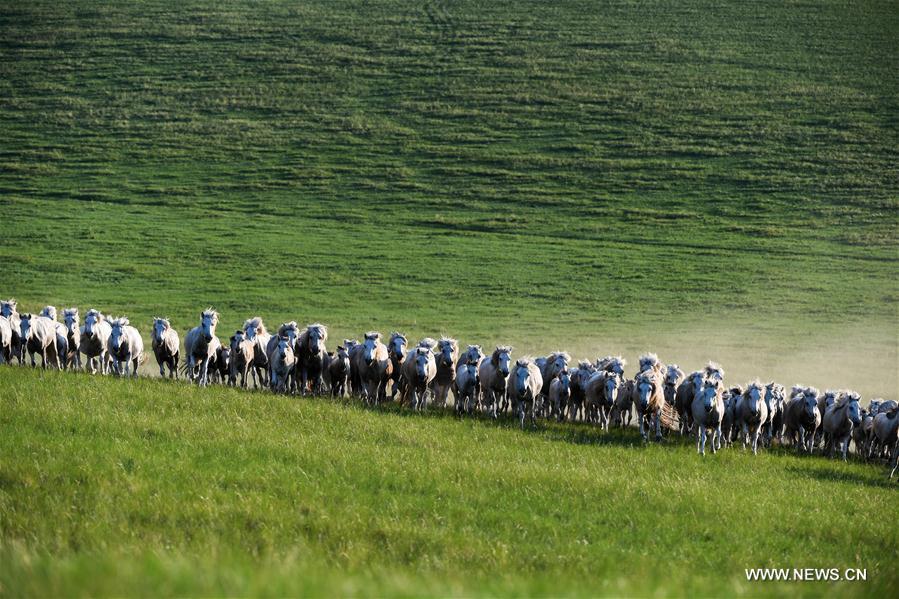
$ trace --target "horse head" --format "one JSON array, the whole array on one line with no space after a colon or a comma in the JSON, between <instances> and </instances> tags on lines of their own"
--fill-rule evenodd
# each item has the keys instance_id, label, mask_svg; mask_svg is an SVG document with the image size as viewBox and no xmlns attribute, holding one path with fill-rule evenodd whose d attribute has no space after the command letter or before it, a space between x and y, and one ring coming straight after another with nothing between
<instances>
[{"instance_id":1,"label":"horse head","mask_svg":"<svg viewBox=\"0 0 899 599\"><path fill-rule=\"evenodd\" d=\"M16 313L17 301L12 298L8 300L0 301L0 315L9 319Z\"/></svg>"},{"instance_id":2,"label":"horse head","mask_svg":"<svg viewBox=\"0 0 899 599\"><path fill-rule=\"evenodd\" d=\"M404 360L406 355L407 339L405 335L395 331L391 334L389 342L389 349L391 354L400 362Z\"/></svg>"},{"instance_id":3,"label":"horse head","mask_svg":"<svg viewBox=\"0 0 899 599\"><path fill-rule=\"evenodd\" d=\"M491 362L493 365L504 378L509 376L510 372L511 356L512 346L497 346L491 358Z\"/></svg>"},{"instance_id":4,"label":"horse head","mask_svg":"<svg viewBox=\"0 0 899 599\"><path fill-rule=\"evenodd\" d=\"M79 329L79 313L77 308L64 309L64 323L69 336L73 336Z\"/></svg>"},{"instance_id":5,"label":"horse head","mask_svg":"<svg viewBox=\"0 0 899 599\"><path fill-rule=\"evenodd\" d=\"M622 383L622 379L620 375L611 371L604 377L603 386L605 398L605 402L609 404L614 401L617 396L617 393Z\"/></svg>"},{"instance_id":6,"label":"horse head","mask_svg":"<svg viewBox=\"0 0 899 599\"><path fill-rule=\"evenodd\" d=\"M414 359L416 375L421 382L427 381L428 377L429 364L432 358L431 350L425 347L416 347L415 352Z\"/></svg>"},{"instance_id":7,"label":"horse head","mask_svg":"<svg viewBox=\"0 0 899 599\"><path fill-rule=\"evenodd\" d=\"M94 329L103 319L102 313L95 309L90 309L85 317L84 326L84 334L87 339L93 338L95 332Z\"/></svg>"},{"instance_id":8,"label":"horse head","mask_svg":"<svg viewBox=\"0 0 899 599\"><path fill-rule=\"evenodd\" d=\"M706 412L710 412L715 407L717 400L721 397L723 390L721 381L717 378L708 378L704 380L699 392L699 396Z\"/></svg>"},{"instance_id":9,"label":"horse head","mask_svg":"<svg viewBox=\"0 0 899 599\"><path fill-rule=\"evenodd\" d=\"M376 356L376 350L381 338L380 332L372 331L365 333L363 344L363 359L369 366L373 366Z\"/></svg>"},{"instance_id":10,"label":"horse head","mask_svg":"<svg viewBox=\"0 0 899 599\"><path fill-rule=\"evenodd\" d=\"M214 309L209 308L201 313L201 330L204 338L207 343L211 342L215 334L215 329L218 323L219 315Z\"/></svg>"},{"instance_id":11,"label":"horse head","mask_svg":"<svg viewBox=\"0 0 899 599\"><path fill-rule=\"evenodd\" d=\"M164 337L167 330L171 328L170 322L166 318L156 317L153 320L153 336L157 341L161 341Z\"/></svg>"},{"instance_id":12,"label":"horse head","mask_svg":"<svg viewBox=\"0 0 899 599\"><path fill-rule=\"evenodd\" d=\"M113 350L118 351L122 345L124 334L124 327L130 325L129 321L125 316L112 320L111 327L110 344Z\"/></svg>"},{"instance_id":13,"label":"horse head","mask_svg":"<svg viewBox=\"0 0 899 599\"><path fill-rule=\"evenodd\" d=\"M455 360L456 346L456 340L448 338L443 338L438 342L439 358L439 363L443 366L452 368Z\"/></svg>"},{"instance_id":14,"label":"horse head","mask_svg":"<svg viewBox=\"0 0 899 599\"><path fill-rule=\"evenodd\" d=\"M22 339L27 339L31 329L33 316L31 313L24 313L20 315L20 334Z\"/></svg>"},{"instance_id":15,"label":"horse head","mask_svg":"<svg viewBox=\"0 0 899 599\"><path fill-rule=\"evenodd\" d=\"M307 326L307 349L312 355L319 354L323 351L323 344L327 337L327 329L324 325L317 323Z\"/></svg>"},{"instance_id":16,"label":"horse head","mask_svg":"<svg viewBox=\"0 0 899 599\"><path fill-rule=\"evenodd\" d=\"M529 389L529 385L531 374L529 367L529 361L526 359L520 359L516 361L513 376L513 389L518 397L525 397Z\"/></svg>"}]
</instances>

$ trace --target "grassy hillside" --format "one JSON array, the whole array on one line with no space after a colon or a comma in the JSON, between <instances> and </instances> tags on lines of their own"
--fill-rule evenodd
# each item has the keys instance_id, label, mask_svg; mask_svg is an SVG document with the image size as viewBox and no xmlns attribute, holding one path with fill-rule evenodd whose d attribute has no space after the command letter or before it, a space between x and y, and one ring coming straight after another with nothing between
<instances>
[{"instance_id":1,"label":"grassy hillside","mask_svg":"<svg viewBox=\"0 0 899 599\"><path fill-rule=\"evenodd\" d=\"M6 595L220 595L224 594L407 595L537 594L648 595L660 588L671 595L796 595L885 596L899 583L895 567L899 530L887 523L896 495L882 468L773 451L754 456L735 449L700 459L692 446L674 443L641 447L635 431L602 435L584 426L545 426L523 433L510 422L460 421L445 415L414 416L389 410L378 414L354 405L142 380L136 382L4 368L0 391L0 593ZM745 567L867 567L867 583L747 583Z\"/></svg>"},{"instance_id":2,"label":"grassy hillside","mask_svg":"<svg viewBox=\"0 0 899 599\"><path fill-rule=\"evenodd\" d=\"M153 314L167 313L183 330L208 303L222 309L227 330L257 311L271 320L325 320L339 337L374 327L417 335L451 331L467 342L511 341L524 351L544 352L561 345L585 354L655 348L682 362L713 357L733 363L740 378L761 374L795 381L797 364L827 362L808 374L819 385L853 384L872 394L895 391L899 201L897 194L897 14L891 2L751 3L689 2L676 9L667 3L521 2L327 2L193 2L174 12L170 3L32 2L5 7L0 16L0 183L2 290L33 310L48 302L129 313L145 327Z\"/></svg>"}]
</instances>

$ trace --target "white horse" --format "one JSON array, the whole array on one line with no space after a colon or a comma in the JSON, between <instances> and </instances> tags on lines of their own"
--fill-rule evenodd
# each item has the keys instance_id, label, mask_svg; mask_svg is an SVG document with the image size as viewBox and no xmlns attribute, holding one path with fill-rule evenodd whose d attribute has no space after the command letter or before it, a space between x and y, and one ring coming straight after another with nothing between
<instances>
[{"instance_id":1,"label":"white horse","mask_svg":"<svg viewBox=\"0 0 899 599\"><path fill-rule=\"evenodd\" d=\"M785 409L784 423L785 427L785 435L796 445L797 451L805 450L809 453L813 452L816 430L821 426L821 415L818 407L819 391L813 387L805 387L797 385L793 387L790 400Z\"/></svg>"},{"instance_id":2,"label":"white horse","mask_svg":"<svg viewBox=\"0 0 899 599\"><path fill-rule=\"evenodd\" d=\"M349 354L351 361L351 375L354 392L359 394L367 404L376 406L387 400L386 388L391 377L395 375L387 346L381 340L381 334L377 331L369 331L364 334L363 342L350 350Z\"/></svg>"},{"instance_id":3,"label":"white horse","mask_svg":"<svg viewBox=\"0 0 899 599\"><path fill-rule=\"evenodd\" d=\"M763 426L763 430L765 445L770 446L775 438L780 444L782 435L785 400L785 390L783 386L774 382L771 382L766 385L764 398L768 411L768 417Z\"/></svg>"},{"instance_id":4,"label":"white horse","mask_svg":"<svg viewBox=\"0 0 899 599\"><path fill-rule=\"evenodd\" d=\"M201 313L201 323L189 331L185 338L185 351L187 358L187 376L189 381L195 381L201 386L205 386L209 383L210 365L214 362L221 347L221 344L215 333L219 318L219 314L211 307Z\"/></svg>"},{"instance_id":5,"label":"white horse","mask_svg":"<svg viewBox=\"0 0 899 599\"><path fill-rule=\"evenodd\" d=\"M552 409L556 416L558 422L564 421L566 411L569 407L571 392L571 380L569 371L566 368L557 375L550 384L549 391L549 401Z\"/></svg>"},{"instance_id":6,"label":"white horse","mask_svg":"<svg viewBox=\"0 0 899 599\"><path fill-rule=\"evenodd\" d=\"M661 370L661 366L654 354L641 357L641 362L645 367L635 378L632 395L637 414L640 434L645 441L648 437L647 433L650 428L655 428L655 441L661 441L661 411L665 402L663 384L664 380ZM654 357L655 361L649 359Z\"/></svg>"},{"instance_id":7,"label":"white horse","mask_svg":"<svg viewBox=\"0 0 899 599\"><path fill-rule=\"evenodd\" d=\"M890 475L891 480L899 465L899 408L894 407L893 409L886 411L881 411L874 416L873 427L874 439L872 444L878 447L878 453L886 449L890 457L890 461L893 465Z\"/></svg>"},{"instance_id":8,"label":"white horse","mask_svg":"<svg viewBox=\"0 0 899 599\"><path fill-rule=\"evenodd\" d=\"M470 360L458 365L456 369L455 395L455 409L458 414L466 413L471 415L477 407L478 399L478 359Z\"/></svg>"},{"instance_id":9,"label":"white horse","mask_svg":"<svg viewBox=\"0 0 899 599\"><path fill-rule=\"evenodd\" d=\"M514 410L518 416L522 430L524 429L526 420L529 416L532 427L535 423L536 402L543 387L543 379L539 368L532 359L526 357L517 360L515 366L510 375L507 390Z\"/></svg>"},{"instance_id":10,"label":"white horse","mask_svg":"<svg viewBox=\"0 0 899 599\"><path fill-rule=\"evenodd\" d=\"M79 347L80 352L84 354L87 359L86 366L92 375L98 371L102 374L107 374L110 368L110 361L107 344L111 331L111 327L101 312L95 309L91 309L86 314L84 324L80 329L81 343Z\"/></svg>"},{"instance_id":11,"label":"white horse","mask_svg":"<svg viewBox=\"0 0 899 599\"><path fill-rule=\"evenodd\" d=\"M483 397L482 405L490 417L497 418L498 403L506 394L508 380L511 370L510 366L512 346L497 346L489 359L484 359L481 363L478 371Z\"/></svg>"},{"instance_id":12,"label":"white horse","mask_svg":"<svg viewBox=\"0 0 899 599\"><path fill-rule=\"evenodd\" d=\"M428 388L435 377L437 369L434 354L429 344L421 345L409 351L402 366L403 373L406 383L404 393L401 399L401 403L408 402L410 409L420 411L426 409Z\"/></svg>"},{"instance_id":13,"label":"white horse","mask_svg":"<svg viewBox=\"0 0 899 599\"><path fill-rule=\"evenodd\" d=\"M294 357L296 359L296 347L297 341L301 333L299 325L296 321L291 321L280 324L276 334L271 336L266 346L266 355L268 356L269 370L271 369L272 357L274 352L277 351L281 337L287 337L290 342ZM292 368L289 375L289 379L286 383L290 391L295 391L297 387L296 380L296 368Z\"/></svg>"},{"instance_id":14,"label":"white horse","mask_svg":"<svg viewBox=\"0 0 899 599\"><path fill-rule=\"evenodd\" d=\"M78 308L69 308L63 310L63 323L66 330L67 352L65 363L72 366L72 368L80 370L82 366L80 353L81 339L81 332L79 324L79 313Z\"/></svg>"},{"instance_id":15,"label":"white horse","mask_svg":"<svg viewBox=\"0 0 899 599\"><path fill-rule=\"evenodd\" d=\"M136 377L144 347L142 338L136 328L130 325L128 318L120 317L111 321L111 332L107 343L109 352L112 357L114 372L119 376L131 376Z\"/></svg>"},{"instance_id":16,"label":"white horse","mask_svg":"<svg viewBox=\"0 0 899 599\"><path fill-rule=\"evenodd\" d=\"M170 378L177 378L177 373L180 356L180 339L178 333L171 325L168 319L159 317L155 317L153 321L153 327L151 337L151 345L159 367L160 377L165 377L164 366L168 367Z\"/></svg>"},{"instance_id":17,"label":"white horse","mask_svg":"<svg viewBox=\"0 0 899 599\"><path fill-rule=\"evenodd\" d=\"M20 314L20 334L25 351L29 354L32 368L36 366L35 354L40 354L42 361L42 367L46 368L51 364L58 369L62 369L57 348L56 323L47 317L33 315L29 313Z\"/></svg>"},{"instance_id":18,"label":"white horse","mask_svg":"<svg viewBox=\"0 0 899 599\"><path fill-rule=\"evenodd\" d=\"M68 363L67 363L69 352L66 326L58 321L58 315L56 307L48 305L44 307L39 316L47 318L53 321L57 337L56 346L59 357L60 369L66 370Z\"/></svg>"},{"instance_id":19,"label":"white horse","mask_svg":"<svg viewBox=\"0 0 899 599\"><path fill-rule=\"evenodd\" d=\"M843 461L847 461L848 448L853 429L862 425L861 409L859 405L860 398L859 394L852 391L843 391L838 401L828 409L823 418L823 428L828 438L827 452L829 456L833 454L835 447L839 447Z\"/></svg>"},{"instance_id":20,"label":"white horse","mask_svg":"<svg viewBox=\"0 0 899 599\"><path fill-rule=\"evenodd\" d=\"M753 455L757 454L758 439L763 425L768 419L768 404L764 401L765 393L765 387L756 379L749 384L743 394L734 398L737 402L735 414L736 421L741 431L741 438L744 450L748 439L751 444Z\"/></svg>"},{"instance_id":21,"label":"white horse","mask_svg":"<svg viewBox=\"0 0 899 599\"><path fill-rule=\"evenodd\" d=\"M251 371L253 367L255 345L253 341L247 339L245 331L239 328L229 339L230 357L229 363L228 384L235 387L238 383L238 376L240 379L240 386L245 389L247 388L247 382L251 377Z\"/></svg>"},{"instance_id":22,"label":"white horse","mask_svg":"<svg viewBox=\"0 0 899 599\"><path fill-rule=\"evenodd\" d=\"M0 301L0 315L8 321L11 331L11 340L10 349L11 353L17 360L20 365L24 362L24 343L21 337L20 326L20 318L17 312L17 300L11 299Z\"/></svg>"},{"instance_id":23,"label":"white horse","mask_svg":"<svg viewBox=\"0 0 899 599\"><path fill-rule=\"evenodd\" d=\"M568 365L571 360L570 355L564 351L553 351L548 356L535 359L534 361L540 371L543 381L543 385L537 400L538 405L535 407L535 411L538 415L545 416L550 416L549 411L553 409L553 403L548 400L550 387L553 380L564 370L568 370Z\"/></svg>"},{"instance_id":24,"label":"white horse","mask_svg":"<svg viewBox=\"0 0 899 599\"><path fill-rule=\"evenodd\" d=\"M12 330L9 322L5 317L0 317L0 364L5 363L10 363L12 356Z\"/></svg>"},{"instance_id":25,"label":"white horse","mask_svg":"<svg viewBox=\"0 0 899 599\"><path fill-rule=\"evenodd\" d=\"M280 393L285 393L289 391L289 382L296 367L296 358L293 350L294 344L288 336L282 336L277 338L277 344L274 350L270 355L270 359L271 387L273 391Z\"/></svg>"},{"instance_id":26,"label":"white horse","mask_svg":"<svg viewBox=\"0 0 899 599\"><path fill-rule=\"evenodd\" d=\"M261 317L256 316L244 321L243 328L246 339L254 343L253 356L253 364L251 370L253 384L256 389L265 386L268 377L269 361L268 347L272 336L267 330Z\"/></svg>"},{"instance_id":27,"label":"white horse","mask_svg":"<svg viewBox=\"0 0 899 599\"><path fill-rule=\"evenodd\" d=\"M708 431L712 429L712 442L711 447L713 455L720 448L721 438L721 423L724 410L723 393L723 382L714 376L705 379L692 404L693 421L697 440L697 450L700 455L705 455L705 448L708 436Z\"/></svg>"}]
</instances>

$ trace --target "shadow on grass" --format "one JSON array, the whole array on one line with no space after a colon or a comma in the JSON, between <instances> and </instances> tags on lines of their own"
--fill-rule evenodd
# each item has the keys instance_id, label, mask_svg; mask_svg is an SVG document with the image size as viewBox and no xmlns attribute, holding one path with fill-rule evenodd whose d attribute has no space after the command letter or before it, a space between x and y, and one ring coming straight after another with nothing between
<instances>
[{"instance_id":1,"label":"shadow on grass","mask_svg":"<svg viewBox=\"0 0 899 599\"><path fill-rule=\"evenodd\" d=\"M551 441L557 441L580 445L610 445L636 447L644 444L636 428L615 428L605 431L596 426L581 422L560 422L540 418L533 425L528 423L522 431L517 418L510 414L503 414L494 419L482 414L460 416L451 408L437 408L431 407L422 412L409 410L395 402L388 402L376 407L367 406L363 408L382 414L403 418L448 420L477 422L481 425L520 432L524 434L535 435ZM661 444L680 443L680 438L673 435L662 439ZM357 401L342 399L341 404L361 406Z\"/></svg>"},{"instance_id":2,"label":"shadow on grass","mask_svg":"<svg viewBox=\"0 0 899 599\"><path fill-rule=\"evenodd\" d=\"M868 475L825 467L817 464L810 464L801 466L788 466L787 471L798 476L825 482L844 482L878 488L893 487L897 482L889 480L889 472L884 466L883 470L877 465L877 471L881 471L882 477L874 478Z\"/></svg>"}]
</instances>

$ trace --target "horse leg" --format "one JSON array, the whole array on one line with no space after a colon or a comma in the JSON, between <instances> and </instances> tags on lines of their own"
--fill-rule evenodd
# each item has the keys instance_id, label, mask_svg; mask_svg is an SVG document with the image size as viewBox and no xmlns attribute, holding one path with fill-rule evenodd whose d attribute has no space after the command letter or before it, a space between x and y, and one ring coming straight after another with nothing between
<instances>
[{"instance_id":1,"label":"horse leg","mask_svg":"<svg viewBox=\"0 0 899 599\"><path fill-rule=\"evenodd\" d=\"M702 456L704 456L705 443L706 439L706 434L705 427L701 426L697 431L697 443L698 453Z\"/></svg>"},{"instance_id":2,"label":"horse leg","mask_svg":"<svg viewBox=\"0 0 899 599\"><path fill-rule=\"evenodd\" d=\"M661 407L654 413L655 425L655 434L656 432L655 438L656 442L661 442L662 438L661 427Z\"/></svg>"}]
</instances>

